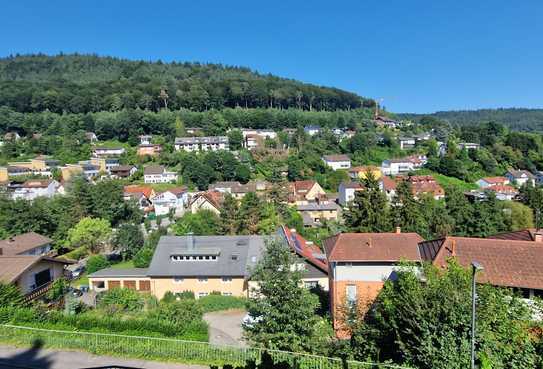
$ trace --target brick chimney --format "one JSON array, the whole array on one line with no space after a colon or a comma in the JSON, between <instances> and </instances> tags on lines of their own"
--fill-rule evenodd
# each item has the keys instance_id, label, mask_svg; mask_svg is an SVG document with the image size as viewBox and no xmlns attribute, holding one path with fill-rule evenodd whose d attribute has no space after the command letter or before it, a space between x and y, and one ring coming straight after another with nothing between
<instances>
[{"instance_id":1,"label":"brick chimney","mask_svg":"<svg viewBox=\"0 0 543 369\"><path fill-rule=\"evenodd\" d=\"M401 232L401 227L396 227L395 232L396 234L400 234Z\"/></svg>"},{"instance_id":2,"label":"brick chimney","mask_svg":"<svg viewBox=\"0 0 543 369\"><path fill-rule=\"evenodd\" d=\"M543 234L542 232L538 230L538 231L534 233L534 241L537 242L543 242Z\"/></svg>"}]
</instances>

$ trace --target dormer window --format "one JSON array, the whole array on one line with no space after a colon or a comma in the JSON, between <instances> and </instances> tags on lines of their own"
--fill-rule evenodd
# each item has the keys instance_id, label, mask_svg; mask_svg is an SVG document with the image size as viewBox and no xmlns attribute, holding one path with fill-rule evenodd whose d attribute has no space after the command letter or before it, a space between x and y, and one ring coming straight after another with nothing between
<instances>
[{"instance_id":1,"label":"dormer window","mask_svg":"<svg viewBox=\"0 0 543 369\"><path fill-rule=\"evenodd\" d=\"M237 261L238 259L238 255L236 254L232 254L231 256L231 260L233 261Z\"/></svg>"}]
</instances>

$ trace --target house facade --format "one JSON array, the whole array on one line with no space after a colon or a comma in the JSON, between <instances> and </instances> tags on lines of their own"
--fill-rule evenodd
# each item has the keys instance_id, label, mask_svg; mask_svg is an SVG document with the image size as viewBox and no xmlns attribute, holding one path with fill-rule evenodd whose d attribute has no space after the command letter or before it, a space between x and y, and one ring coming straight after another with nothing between
<instances>
[{"instance_id":1,"label":"house facade","mask_svg":"<svg viewBox=\"0 0 543 369\"><path fill-rule=\"evenodd\" d=\"M347 206L349 202L353 201L355 197L356 191L362 191L364 186L359 182L342 182L339 186L339 195L338 200L339 204L343 206Z\"/></svg>"},{"instance_id":2,"label":"house facade","mask_svg":"<svg viewBox=\"0 0 543 369\"><path fill-rule=\"evenodd\" d=\"M509 178L503 177L484 177L477 181L476 184L481 188L486 188L499 185L500 186L508 185L510 182Z\"/></svg>"},{"instance_id":3,"label":"house facade","mask_svg":"<svg viewBox=\"0 0 543 369\"><path fill-rule=\"evenodd\" d=\"M115 167L110 170L110 174L112 178L119 178L119 179L132 177L131 176L136 173L137 169L135 166L131 165L120 165Z\"/></svg>"},{"instance_id":4,"label":"house facade","mask_svg":"<svg viewBox=\"0 0 543 369\"><path fill-rule=\"evenodd\" d=\"M158 156L162 151L162 146L158 144L151 144L147 143L149 144L141 144L138 146L137 153L138 156Z\"/></svg>"},{"instance_id":5,"label":"house facade","mask_svg":"<svg viewBox=\"0 0 543 369\"><path fill-rule=\"evenodd\" d=\"M346 155L341 154L339 155L324 155L322 158L325 164L334 170L346 170L350 168L351 168L351 162L350 158Z\"/></svg>"},{"instance_id":6,"label":"house facade","mask_svg":"<svg viewBox=\"0 0 543 369\"><path fill-rule=\"evenodd\" d=\"M144 168L144 183L148 184L157 183L169 183L177 181L179 175L175 172L167 171L165 167L160 165L152 165Z\"/></svg>"},{"instance_id":7,"label":"house facade","mask_svg":"<svg viewBox=\"0 0 543 369\"><path fill-rule=\"evenodd\" d=\"M381 169L379 167L368 165L370 166L359 166L350 168L348 172L350 178L355 180L359 180L366 179L366 178L368 174L370 172L374 179L380 179L382 175Z\"/></svg>"},{"instance_id":8,"label":"house facade","mask_svg":"<svg viewBox=\"0 0 543 369\"><path fill-rule=\"evenodd\" d=\"M46 255L50 253L52 249L52 244L53 240L47 237L34 232L29 232L19 235L10 237L4 240L0 240L0 256L7 256L24 255L37 256Z\"/></svg>"},{"instance_id":9,"label":"house facade","mask_svg":"<svg viewBox=\"0 0 543 369\"><path fill-rule=\"evenodd\" d=\"M415 155L400 159L394 159L384 160L382 163L381 170L384 175L396 175L413 171L420 168L426 164L427 160L426 156L422 155Z\"/></svg>"},{"instance_id":10,"label":"house facade","mask_svg":"<svg viewBox=\"0 0 543 369\"><path fill-rule=\"evenodd\" d=\"M211 190L211 191L200 192L195 194L189 201L188 209L193 214L201 210L207 210L211 211L219 216L222 204L224 198L222 193L218 191Z\"/></svg>"},{"instance_id":11,"label":"house facade","mask_svg":"<svg viewBox=\"0 0 543 369\"><path fill-rule=\"evenodd\" d=\"M53 197L57 192L60 186L59 182L50 179L48 180L31 180L25 181L23 185L15 190L12 195L12 199L16 199L33 200L39 197Z\"/></svg>"},{"instance_id":12,"label":"house facade","mask_svg":"<svg viewBox=\"0 0 543 369\"><path fill-rule=\"evenodd\" d=\"M326 193L318 183L318 182L311 180L305 180L301 181L295 181L290 184L290 191L289 202L299 205L302 204L306 204L317 200L326 197Z\"/></svg>"},{"instance_id":13,"label":"house facade","mask_svg":"<svg viewBox=\"0 0 543 369\"><path fill-rule=\"evenodd\" d=\"M535 184L535 180L536 178L533 174L526 170L509 170L505 175L505 176L510 182L516 184L519 188L527 183L530 183L533 187Z\"/></svg>"},{"instance_id":14,"label":"house facade","mask_svg":"<svg viewBox=\"0 0 543 369\"><path fill-rule=\"evenodd\" d=\"M104 157L115 156L119 156L125 153L125 149L122 147L96 147L92 149L92 155L95 157Z\"/></svg>"},{"instance_id":15,"label":"house facade","mask_svg":"<svg viewBox=\"0 0 543 369\"><path fill-rule=\"evenodd\" d=\"M174 188L157 194L151 200L154 207L155 214L158 216L167 215L171 212L178 216L182 215L186 206L187 206L189 197L186 188Z\"/></svg>"},{"instance_id":16,"label":"house facade","mask_svg":"<svg viewBox=\"0 0 543 369\"><path fill-rule=\"evenodd\" d=\"M338 221L341 213L341 209L335 202L329 201L316 201L297 205L297 210L301 215L303 220L304 226L309 227L317 227L321 226L324 222L329 221Z\"/></svg>"},{"instance_id":17,"label":"house facade","mask_svg":"<svg viewBox=\"0 0 543 369\"><path fill-rule=\"evenodd\" d=\"M181 150L189 152L198 151L210 151L225 150L229 150L229 141L227 136L209 136L207 137L182 137L176 138L174 146L177 151Z\"/></svg>"}]
</instances>

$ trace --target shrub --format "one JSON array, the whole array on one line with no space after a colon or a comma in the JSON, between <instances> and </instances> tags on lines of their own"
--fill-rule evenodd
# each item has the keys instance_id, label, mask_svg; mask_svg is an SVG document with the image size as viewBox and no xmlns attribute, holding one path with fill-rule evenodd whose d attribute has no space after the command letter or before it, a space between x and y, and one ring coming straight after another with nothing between
<instances>
[{"instance_id":1,"label":"shrub","mask_svg":"<svg viewBox=\"0 0 543 369\"><path fill-rule=\"evenodd\" d=\"M67 287L67 283L65 279L64 278L60 278L56 280L55 280L52 285L50 290L47 293L47 299L52 300L50 301L55 301L63 297Z\"/></svg>"},{"instance_id":2,"label":"shrub","mask_svg":"<svg viewBox=\"0 0 543 369\"><path fill-rule=\"evenodd\" d=\"M187 322L196 322L202 319L203 312L201 307L195 300L183 299L182 300L166 303L159 304L158 308L151 310L147 315L150 319L165 320L173 323L177 325L181 325Z\"/></svg>"},{"instance_id":3,"label":"shrub","mask_svg":"<svg viewBox=\"0 0 543 369\"><path fill-rule=\"evenodd\" d=\"M87 251L84 247L79 247L67 253L62 255L63 259L64 258L75 260L78 260L86 256L88 252Z\"/></svg>"},{"instance_id":4,"label":"shrub","mask_svg":"<svg viewBox=\"0 0 543 369\"><path fill-rule=\"evenodd\" d=\"M134 266L138 268L148 268L154 253L154 249L153 249L149 247L143 247L136 253L133 259Z\"/></svg>"},{"instance_id":5,"label":"shrub","mask_svg":"<svg viewBox=\"0 0 543 369\"><path fill-rule=\"evenodd\" d=\"M23 296L20 291L18 287L11 283L5 284L0 282L0 306L4 307L11 306L23 306Z\"/></svg>"},{"instance_id":6,"label":"shrub","mask_svg":"<svg viewBox=\"0 0 543 369\"><path fill-rule=\"evenodd\" d=\"M127 312L141 311L144 306L145 300L143 296L135 290L124 288L114 288L104 292L99 297L99 308L107 310L111 312L122 311Z\"/></svg>"},{"instance_id":7,"label":"shrub","mask_svg":"<svg viewBox=\"0 0 543 369\"><path fill-rule=\"evenodd\" d=\"M177 293L170 292L172 291L167 291L164 295L161 301L163 303L169 303L184 299L194 300L195 298L194 292L186 290L186 291L181 292Z\"/></svg>"},{"instance_id":8,"label":"shrub","mask_svg":"<svg viewBox=\"0 0 543 369\"><path fill-rule=\"evenodd\" d=\"M232 296L223 296L214 294L210 294L210 295L202 297L197 300L198 303L201 307L204 312L209 312L225 310L234 309L241 309L245 308L246 304L246 299L238 297Z\"/></svg>"},{"instance_id":9,"label":"shrub","mask_svg":"<svg viewBox=\"0 0 543 369\"><path fill-rule=\"evenodd\" d=\"M92 255L87 261L86 268L88 273L91 274L99 270L109 267L111 264L106 258L104 255Z\"/></svg>"}]
</instances>

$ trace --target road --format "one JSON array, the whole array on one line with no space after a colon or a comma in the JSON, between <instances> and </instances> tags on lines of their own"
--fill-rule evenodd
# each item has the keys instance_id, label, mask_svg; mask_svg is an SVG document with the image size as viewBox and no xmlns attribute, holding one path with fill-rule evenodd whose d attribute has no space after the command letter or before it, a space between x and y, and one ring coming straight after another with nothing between
<instances>
[{"instance_id":1,"label":"road","mask_svg":"<svg viewBox=\"0 0 543 369\"><path fill-rule=\"evenodd\" d=\"M192 365L185 365L155 362L133 359L123 359L111 357L93 355L85 352L73 351L62 351L43 349L37 347L29 348L18 348L11 346L2 345L0 348L0 368L5 369L85 369L114 366L121 366L125 368L136 369L208 369L208 366Z\"/></svg>"},{"instance_id":2,"label":"road","mask_svg":"<svg viewBox=\"0 0 543 369\"><path fill-rule=\"evenodd\" d=\"M246 313L244 310L228 310L226 311L222 311L204 314L204 320L209 324L209 341L214 344L223 345L232 345L244 347L246 345L242 338L242 333L241 322Z\"/></svg>"}]
</instances>

